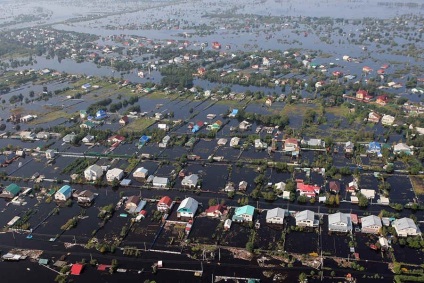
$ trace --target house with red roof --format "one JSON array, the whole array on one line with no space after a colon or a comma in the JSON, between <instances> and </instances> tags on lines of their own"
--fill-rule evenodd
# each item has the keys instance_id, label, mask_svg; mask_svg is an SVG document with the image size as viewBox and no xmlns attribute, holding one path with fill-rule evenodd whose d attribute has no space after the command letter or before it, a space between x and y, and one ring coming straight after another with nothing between
<instances>
[{"instance_id":1,"label":"house with red roof","mask_svg":"<svg viewBox=\"0 0 424 283\"><path fill-rule=\"evenodd\" d=\"M321 188L320 187L316 185L312 185L303 183L303 181L298 181L297 184L297 188L296 190L301 196L304 195L308 197L314 197L318 194L319 194Z\"/></svg>"},{"instance_id":2,"label":"house with red roof","mask_svg":"<svg viewBox=\"0 0 424 283\"><path fill-rule=\"evenodd\" d=\"M157 210L162 212L166 212L170 210L172 206L172 199L168 196L163 196L159 201L157 205Z\"/></svg>"},{"instance_id":3,"label":"house with red roof","mask_svg":"<svg viewBox=\"0 0 424 283\"><path fill-rule=\"evenodd\" d=\"M384 106L385 105L388 103L389 99L387 95L381 95L377 97L376 102L377 103Z\"/></svg>"},{"instance_id":4,"label":"house with red roof","mask_svg":"<svg viewBox=\"0 0 424 283\"><path fill-rule=\"evenodd\" d=\"M84 265L79 263L76 263L72 265L70 273L72 275L80 275L83 269Z\"/></svg>"},{"instance_id":5,"label":"house with red roof","mask_svg":"<svg viewBox=\"0 0 424 283\"><path fill-rule=\"evenodd\" d=\"M211 206L205 211L207 216L210 217L221 217L223 214L225 210L225 206L219 204L217 205Z\"/></svg>"},{"instance_id":6,"label":"house with red roof","mask_svg":"<svg viewBox=\"0 0 424 283\"><path fill-rule=\"evenodd\" d=\"M119 124L122 126L124 126L128 124L129 123L129 119L127 115L125 115L121 117L119 121Z\"/></svg>"},{"instance_id":7,"label":"house with red roof","mask_svg":"<svg viewBox=\"0 0 424 283\"><path fill-rule=\"evenodd\" d=\"M356 98L360 100L364 100L367 95L368 97L368 91L360 89L360 91L359 89L356 93Z\"/></svg>"}]
</instances>

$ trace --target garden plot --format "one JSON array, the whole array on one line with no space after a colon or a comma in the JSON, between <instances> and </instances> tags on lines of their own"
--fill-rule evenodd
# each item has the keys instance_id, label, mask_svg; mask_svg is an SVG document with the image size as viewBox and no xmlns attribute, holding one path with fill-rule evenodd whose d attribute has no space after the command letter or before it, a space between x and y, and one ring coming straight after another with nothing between
<instances>
[{"instance_id":1,"label":"garden plot","mask_svg":"<svg viewBox=\"0 0 424 283\"><path fill-rule=\"evenodd\" d=\"M229 231L224 231L221 236L220 245L224 245L234 247L245 248L251 234L252 230L249 226L249 224L243 223L237 223L233 222L231 227Z\"/></svg>"},{"instance_id":2,"label":"garden plot","mask_svg":"<svg viewBox=\"0 0 424 283\"><path fill-rule=\"evenodd\" d=\"M318 252L318 243L319 239L318 228L307 228L309 227L297 228L295 225L295 219L292 217L288 217L284 220L288 221L286 222L287 228L285 229L285 233L284 250L287 252L309 254L307 253Z\"/></svg>"},{"instance_id":3,"label":"garden plot","mask_svg":"<svg viewBox=\"0 0 424 283\"><path fill-rule=\"evenodd\" d=\"M369 245L374 245L378 242L379 238L377 235L361 233L354 233L356 245L355 248L355 252L359 253L360 257L363 258L370 260L377 261L387 261L390 259L383 257L388 256L388 253L382 253L380 249L376 250L371 249Z\"/></svg>"},{"instance_id":4,"label":"garden plot","mask_svg":"<svg viewBox=\"0 0 424 283\"><path fill-rule=\"evenodd\" d=\"M257 218L260 224L260 228L256 229L255 240L255 246L270 250L274 250L278 249L278 243L281 238L282 232L285 225L277 224L270 224L266 223L266 212L262 212Z\"/></svg>"},{"instance_id":5,"label":"garden plot","mask_svg":"<svg viewBox=\"0 0 424 283\"><path fill-rule=\"evenodd\" d=\"M223 222L220 221L220 219L207 217L197 217L194 223L191 231L189 235L189 241L201 244L214 245L221 237L222 230L223 226Z\"/></svg>"},{"instance_id":6,"label":"garden plot","mask_svg":"<svg viewBox=\"0 0 424 283\"><path fill-rule=\"evenodd\" d=\"M187 223L183 222L179 222L167 221L164 226L159 235L153 246L153 249L163 250L176 251L180 251L184 245L187 235L185 231Z\"/></svg>"},{"instance_id":7,"label":"garden plot","mask_svg":"<svg viewBox=\"0 0 424 283\"><path fill-rule=\"evenodd\" d=\"M408 176L391 176L393 177L388 177L386 181L390 184L390 202L393 203L398 203L405 204L410 202L414 202L415 194L413 187L410 180Z\"/></svg>"},{"instance_id":8,"label":"garden plot","mask_svg":"<svg viewBox=\"0 0 424 283\"><path fill-rule=\"evenodd\" d=\"M397 262L400 262L419 265L423 263L424 261L424 253L422 250L416 249L411 248L407 246L402 246L398 244L392 244L393 252L395 258Z\"/></svg>"}]
</instances>

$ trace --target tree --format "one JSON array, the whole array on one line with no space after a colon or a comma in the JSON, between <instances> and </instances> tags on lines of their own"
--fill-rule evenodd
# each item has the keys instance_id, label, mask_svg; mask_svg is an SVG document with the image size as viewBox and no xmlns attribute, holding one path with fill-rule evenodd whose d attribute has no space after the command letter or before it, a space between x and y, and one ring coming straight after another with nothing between
<instances>
[{"instance_id":1,"label":"tree","mask_svg":"<svg viewBox=\"0 0 424 283\"><path fill-rule=\"evenodd\" d=\"M246 250L250 252L253 252L254 248L254 246L252 242L250 241L246 243Z\"/></svg>"},{"instance_id":2,"label":"tree","mask_svg":"<svg viewBox=\"0 0 424 283\"><path fill-rule=\"evenodd\" d=\"M367 207L369 203L369 201L363 194L359 193L357 193L358 201L358 205L361 207Z\"/></svg>"},{"instance_id":3,"label":"tree","mask_svg":"<svg viewBox=\"0 0 424 283\"><path fill-rule=\"evenodd\" d=\"M210 198L208 202L209 206L215 206L217 204L217 200L215 198L211 198L211 200Z\"/></svg>"},{"instance_id":4,"label":"tree","mask_svg":"<svg viewBox=\"0 0 424 283\"><path fill-rule=\"evenodd\" d=\"M303 272L301 274L300 272L299 279L298 277L300 283L302 283L306 281L307 279L307 274Z\"/></svg>"}]
</instances>

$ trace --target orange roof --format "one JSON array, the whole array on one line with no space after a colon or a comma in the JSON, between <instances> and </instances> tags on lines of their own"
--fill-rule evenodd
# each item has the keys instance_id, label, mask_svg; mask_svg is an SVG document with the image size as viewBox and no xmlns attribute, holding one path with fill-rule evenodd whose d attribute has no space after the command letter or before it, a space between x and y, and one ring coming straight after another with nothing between
<instances>
[{"instance_id":1,"label":"orange roof","mask_svg":"<svg viewBox=\"0 0 424 283\"><path fill-rule=\"evenodd\" d=\"M84 266L82 264L76 263L72 265L71 270L71 275L80 275Z\"/></svg>"}]
</instances>

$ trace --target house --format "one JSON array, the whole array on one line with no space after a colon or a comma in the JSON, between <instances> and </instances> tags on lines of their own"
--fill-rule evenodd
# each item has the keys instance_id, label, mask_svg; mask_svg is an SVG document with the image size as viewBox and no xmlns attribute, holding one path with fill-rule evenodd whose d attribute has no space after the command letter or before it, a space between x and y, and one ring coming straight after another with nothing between
<instances>
[{"instance_id":1,"label":"house","mask_svg":"<svg viewBox=\"0 0 424 283\"><path fill-rule=\"evenodd\" d=\"M375 190L369 189L362 189L361 188L360 193L368 199L372 199L371 200L375 198Z\"/></svg>"},{"instance_id":2,"label":"house","mask_svg":"<svg viewBox=\"0 0 424 283\"><path fill-rule=\"evenodd\" d=\"M353 153L354 149L354 145L351 141L347 141L349 142L346 142L344 149L344 150L346 154L350 154Z\"/></svg>"},{"instance_id":3,"label":"house","mask_svg":"<svg viewBox=\"0 0 424 283\"><path fill-rule=\"evenodd\" d=\"M113 168L113 169L108 170L106 174L106 180L109 182L114 182L112 181L116 180L120 181L124 176L124 171L121 169L117 168Z\"/></svg>"},{"instance_id":4,"label":"house","mask_svg":"<svg viewBox=\"0 0 424 283\"><path fill-rule=\"evenodd\" d=\"M69 199L70 198L72 194L72 190L70 186L68 185L64 185L56 192L54 196L55 200L61 201L65 201Z\"/></svg>"},{"instance_id":5,"label":"house","mask_svg":"<svg viewBox=\"0 0 424 283\"><path fill-rule=\"evenodd\" d=\"M168 187L169 183L168 178L164 177L160 177L154 176L152 182L153 180L153 186L156 187L160 188L164 188Z\"/></svg>"},{"instance_id":6,"label":"house","mask_svg":"<svg viewBox=\"0 0 424 283\"><path fill-rule=\"evenodd\" d=\"M287 138L284 143L284 147L283 151L288 152L293 154L291 155L297 155L299 152L299 147L298 140L294 138Z\"/></svg>"},{"instance_id":7,"label":"house","mask_svg":"<svg viewBox=\"0 0 424 283\"><path fill-rule=\"evenodd\" d=\"M146 168L142 167L138 168L134 171L133 176L135 178L143 178L143 179L147 178L148 174L148 170Z\"/></svg>"},{"instance_id":8,"label":"house","mask_svg":"<svg viewBox=\"0 0 424 283\"><path fill-rule=\"evenodd\" d=\"M266 218L266 223L275 224L283 224L284 222L284 218L286 213L284 209L280 208L275 208L267 211Z\"/></svg>"},{"instance_id":9,"label":"house","mask_svg":"<svg viewBox=\"0 0 424 283\"><path fill-rule=\"evenodd\" d=\"M110 137L107 140L108 143L110 144L123 143L121 142L125 141L125 137L120 135L114 135Z\"/></svg>"},{"instance_id":10,"label":"house","mask_svg":"<svg viewBox=\"0 0 424 283\"><path fill-rule=\"evenodd\" d=\"M315 197L320 191L320 187L316 185L314 185L304 184L303 181L299 181L301 182L297 182L297 187L296 191L302 196L304 195L308 197Z\"/></svg>"},{"instance_id":11,"label":"house","mask_svg":"<svg viewBox=\"0 0 424 283\"><path fill-rule=\"evenodd\" d=\"M206 212L206 216L211 217L221 217L223 214L225 210L225 207L223 205L219 204L217 205L211 206L204 212Z\"/></svg>"},{"instance_id":12,"label":"house","mask_svg":"<svg viewBox=\"0 0 424 283\"><path fill-rule=\"evenodd\" d=\"M166 212L170 210L172 206L172 199L168 196L164 196L158 201L157 206L157 210L161 212Z\"/></svg>"},{"instance_id":13,"label":"house","mask_svg":"<svg viewBox=\"0 0 424 283\"><path fill-rule=\"evenodd\" d=\"M378 158L379 157L383 156L381 154L381 144L378 142L370 142L368 146L367 153L373 154L377 154Z\"/></svg>"},{"instance_id":14,"label":"house","mask_svg":"<svg viewBox=\"0 0 424 283\"><path fill-rule=\"evenodd\" d=\"M75 141L76 135L75 133L71 133L66 135L65 135L62 140L63 140L64 143L71 143Z\"/></svg>"},{"instance_id":15,"label":"house","mask_svg":"<svg viewBox=\"0 0 424 283\"><path fill-rule=\"evenodd\" d=\"M197 185L199 178L197 174L192 174L188 176L185 176L181 182L181 185L185 187L191 188L195 188Z\"/></svg>"},{"instance_id":16,"label":"house","mask_svg":"<svg viewBox=\"0 0 424 283\"><path fill-rule=\"evenodd\" d=\"M310 138L304 138L301 140L301 144L304 145L312 147L325 147L325 143L324 141L320 139Z\"/></svg>"},{"instance_id":17,"label":"house","mask_svg":"<svg viewBox=\"0 0 424 283\"><path fill-rule=\"evenodd\" d=\"M390 126L393 125L394 121L395 121L395 117L390 115L383 115L382 120L381 118L381 123L384 125Z\"/></svg>"},{"instance_id":18,"label":"house","mask_svg":"<svg viewBox=\"0 0 424 283\"><path fill-rule=\"evenodd\" d=\"M329 184L329 188L330 192L332 192L336 194L338 194L340 191L340 183L337 181L330 181Z\"/></svg>"},{"instance_id":19,"label":"house","mask_svg":"<svg viewBox=\"0 0 424 283\"><path fill-rule=\"evenodd\" d=\"M329 228L328 226L329 231L336 232L348 232L352 231L352 224L351 219L349 214L338 212L339 213L329 214L328 216Z\"/></svg>"},{"instance_id":20,"label":"house","mask_svg":"<svg viewBox=\"0 0 424 283\"><path fill-rule=\"evenodd\" d=\"M23 140L34 140L36 138L36 134L30 131L21 131L19 134L20 138Z\"/></svg>"},{"instance_id":21,"label":"house","mask_svg":"<svg viewBox=\"0 0 424 283\"><path fill-rule=\"evenodd\" d=\"M361 232L366 233L377 234L379 233L381 228L382 228L382 224L381 220L378 216L372 215L368 215L370 216L363 217L361 220L362 225Z\"/></svg>"},{"instance_id":22,"label":"house","mask_svg":"<svg viewBox=\"0 0 424 283\"><path fill-rule=\"evenodd\" d=\"M125 204L125 210L130 211L135 211L140 202L140 198L141 197L133 195L135 196L129 196Z\"/></svg>"},{"instance_id":23,"label":"house","mask_svg":"<svg viewBox=\"0 0 424 283\"><path fill-rule=\"evenodd\" d=\"M265 101L265 105L269 107L272 106L273 100L273 98L271 97L267 97Z\"/></svg>"},{"instance_id":24,"label":"house","mask_svg":"<svg viewBox=\"0 0 424 283\"><path fill-rule=\"evenodd\" d=\"M90 90L91 86L91 84L89 83L87 83L83 85L82 84L81 88L86 91Z\"/></svg>"},{"instance_id":25,"label":"house","mask_svg":"<svg viewBox=\"0 0 424 283\"><path fill-rule=\"evenodd\" d=\"M127 115L125 115L121 117L119 121L119 124L122 126L124 126L128 124L129 123L129 119Z\"/></svg>"},{"instance_id":26,"label":"house","mask_svg":"<svg viewBox=\"0 0 424 283\"><path fill-rule=\"evenodd\" d=\"M368 122L378 123L382 117L381 115L373 111L368 114Z\"/></svg>"},{"instance_id":27,"label":"house","mask_svg":"<svg viewBox=\"0 0 424 283\"><path fill-rule=\"evenodd\" d=\"M180 203L180 204L177 210L177 217L179 218L183 217L194 218L195 215L198 208L198 202L194 199L190 197L186 198Z\"/></svg>"},{"instance_id":28,"label":"house","mask_svg":"<svg viewBox=\"0 0 424 283\"><path fill-rule=\"evenodd\" d=\"M239 137L233 137L232 139L231 137L230 143L230 147L235 147L239 145L240 139Z\"/></svg>"},{"instance_id":29,"label":"house","mask_svg":"<svg viewBox=\"0 0 424 283\"><path fill-rule=\"evenodd\" d=\"M286 186L286 183L285 183L281 181L281 182L275 184L275 189L279 191L284 191Z\"/></svg>"},{"instance_id":30,"label":"house","mask_svg":"<svg viewBox=\"0 0 424 283\"><path fill-rule=\"evenodd\" d=\"M45 155L47 159L54 159L55 155L55 151L51 149L49 149L45 151Z\"/></svg>"},{"instance_id":31,"label":"house","mask_svg":"<svg viewBox=\"0 0 424 283\"><path fill-rule=\"evenodd\" d=\"M364 100L366 96L367 97L369 95L367 91L365 90L360 89L360 91L359 89L356 93L356 98L359 100Z\"/></svg>"},{"instance_id":32,"label":"house","mask_svg":"<svg viewBox=\"0 0 424 283\"><path fill-rule=\"evenodd\" d=\"M414 236L419 235L421 234L420 230L413 220L411 218L403 217L405 218L397 219L393 221L392 225L395 229L398 236L401 237Z\"/></svg>"},{"instance_id":33,"label":"house","mask_svg":"<svg viewBox=\"0 0 424 283\"><path fill-rule=\"evenodd\" d=\"M232 220L230 219L226 219L224 223L224 228L225 230L229 230L230 229L232 224Z\"/></svg>"},{"instance_id":34,"label":"house","mask_svg":"<svg viewBox=\"0 0 424 283\"><path fill-rule=\"evenodd\" d=\"M1 195L6 198L13 198L19 194L21 190L20 186L14 183L10 184L3 190L3 191Z\"/></svg>"},{"instance_id":35,"label":"house","mask_svg":"<svg viewBox=\"0 0 424 283\"><path fill-rule=\"evenodd\" d=\"M381 96L377 96L376 101L376 103L382 105L382 106L386 105L389 101L389 99L387 95L379 95Z\"/></svg>"},{"instance_id":36,"label":"house","mask_svg":"<svg viewBox=\"0 0 424 283\"><path fill-rule=\"evenodd\" d=\"M95 117L96 120L102 120L106 118L107 116L107 114L105 110L100 109L100 110L97 111Z\"/></svg>"},{"instance_id":37,"label":"house","mask_svg":"<svg viewBox=\"0 0 424 283\"><path fill-rule=\"evenodd\" d=\"M89 134L85 136L82 140L83 143L89 143L93 141L94 140L94 136L93 136Z\"/></svg>"},{"instance_id":38,"label":"house","mask_svg":"<svg viewBox=\"0 0 424 283\"><path fill-rule=\"evenodd\" d=\"M235 187L233 182L228 182L225 187L224 190L226 192L231 192L235 191Z\"/></svg>"},{"instance_id":39,"label":"house","mask_svg":"<svg viewBox=\"0 0 424 283\"><path fill-rule=\"evenodd\" d=\"M159 144L158 146L161 148L165 148L168 147L168 144L171 138L169 135L166 135Z\"/></svg>"},{"instance_id":40,"label":"house","mask_svg":"<svg viewBox=\"0 0 424 283\"><path fill-rule=\"evenodd\" d=\"M265 149L267 146L268 145L264 142L263 142L259 139L255 139L254 141L254 145L255 149L261 150L259 149Z\"/></svg>"},{"instance_id":41,"label":"house","mask_svg":"<svg viewBox=\"0 0 424 283\"><path fill-rule=\"evenodd\" d=\"M72 265L70 272L71 275L80 275L84 267L84 265L79 263L76 263Z\"/></svg>"},{"instance_id":42,"label":"house","mask_svg":"<svg viewBox=\"0 0 424 283\"><path fill-rule=\"evenodd\" d=\"M145 135L144 135L140 137L139 142L139 146L143 146L148 142L150 141L150 137Z\"/></svg>"},{"instance_id":43,"label":"house","mask_svg":"<svg viewBox=\"0 0 424 283\"><path fill-rule=\"evenodd\" d=\"M158 128L165 131L169 131L169 125L165 123L159 123L158 126Z\"/></svg>"},{"instance_id":44,"label":"house","mask_svg":"<svg viewBox=\"0 0 424 283\"><path fill-rule=\"evenodd\" d=\"M81 110L79 111L80 117L80 119L86 119L88 115L87 111L85 110Z\"/></svg>"},{"instance_id":45,"label":"house","mask_svg":"<svg viewBox=\"0 0 424 283\"><path fill-rule=\"evenodd\" d=\"M94 122L90 121L84 121L81 125L80 123L80 128L85 129L91 129L95 127L97 125Z\"/></svg>"},{"instance_id":46,"label":"house","mask_svg":"<svg viewBox=\"0 0 424 283\"><path fill-rule=\"evenodd\" d=\"M218 138L217 145L220 146L225 146L228 140L225 138L220 138L219 140Z\"/></svg>"},{"instance_id":47,"label":"house","mask_svg":"<svg viewBox=\"0 0 424 283\"><path fill-rule=\"evenodd\" d=\"M315 220L315 213L312 211L308 210L304 210L296 214L295 218L296 222L296 226L305 227L313 227L318 226L318 220Z\"/></svg>"},{"instance_id":48,"label":"house","mask_svg":"<svg viewBox=\"0 0 424 283\"><path fill-rule=\"evenodd\" d=\"M236 208L234 214L232 218L232 221L239 222L252 222L255 209L254 207L249 205L247 205L240 207Z\"/></svg>"},{"instance_id":49,"label":"house","mask_svg":"<svg viewBox=\"0 0 424 283\"><path fill-rule=\"evenodd\" d=\"M243 192L247 190L248 184L246 181L240 181L238 187L239 191L242 191Z\"/></svg>"},{"instance_id":50,"label":"house","mask_svg":"<svg viewBox=\"0 0 424 283\"><path fill-rule=\"evenodd\" d=\"M84 176L87 181L94 181L99 180L102 178L103 174L103 169L98 165L94 164L85 169L84 172Z\"/></svg>"},{"instance_id":51,"label":"house","mask_svg":"<svg viewBox=\"0 0 424 283\"><path fill-rule=\"evenodd\" d=\"M240 130L242 131L246 130L250 130L252 126L252 124L244 120L245 121L240 122L239 127Z\"/></svg>"},{"instance_id":52,"label":"house","mask_svg":"<svg viewBox=\"0 0 424 283\"><path fill-rule=\"evenodd\" d=\"M404 154L408 155L412 155L413 153L413 152L409 146L407 144L403 143L399 143L395 145L393 149L393 153L398 154L404 153Z\"/></svg>"},{"instance_id":53,"label":"house","mask_svg":"<svg viewBox=\"0 0 424 283\"><path fill-rule=\"evenodd\" d=\"M84 190L78 195L77 200L78 203L91 203L94 199L95 196L94 193L89 190Z\"/></svg>"},{"instance_id":54,"label":"house","mask_svg":"<svg viewBox=\"0 0 424 283\"><path fill-rule=\"evenodd\" d=\"M37 140L38 139L42 139L46 140L50 138L50 133L48 132L40 131L42 132L38 132L36 135Z\"/></svg>"}]
</instances>

